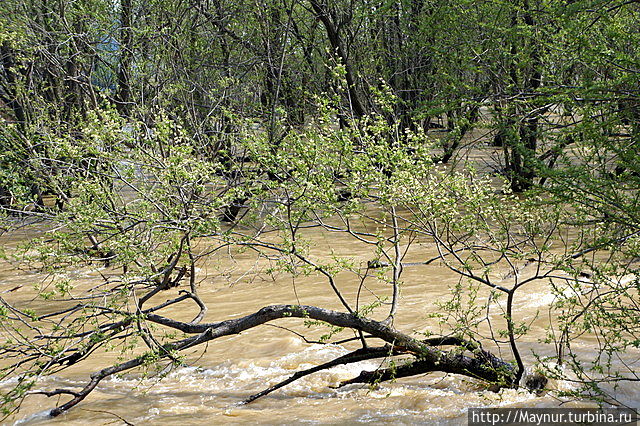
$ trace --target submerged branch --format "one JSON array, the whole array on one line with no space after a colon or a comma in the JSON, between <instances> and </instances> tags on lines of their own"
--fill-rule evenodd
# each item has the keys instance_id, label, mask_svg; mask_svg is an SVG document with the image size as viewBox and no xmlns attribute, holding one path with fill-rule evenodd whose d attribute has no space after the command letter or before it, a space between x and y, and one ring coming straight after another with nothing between
<instances>
[{"instance_id":1,"label":"submerged branch","mask_svg":"<svg viewBox=\"0 0 640 426\"><path fill-rule=\"evenodd\" d=\"M316 372L331 368L335 366L358 362L366 360L386 357L392 355L396 355L400 353L389 346L385 345L386 346L373 348L362 348L340 357L330 361L314 367L296 372L290 377L268 388L245 399L241 404L247 404L255 400L287 385L301 378Z\"/></svg>"},{"instance_id":2,"label":"submerged branch","mask_svg":"<svg viewBox=\"0 0 640 426\"><path fill-rule=\"evenodd\" d=\"M72 400L50 411L50 416L56 416L75 406L91 393L102 379L111 375L144 365L150 360L173 358L172 354L224 336L233 335L277 319L286 318L298 318L318 320L334 326L348 328L369 334L390 344L381 348L364 348L314 368L296 373L290 378L249 398L244 402L250 402L308 374L336 365L395 354L412 354L418 360L409 366L403 366L396 370L393 377L402 377L432 371L439 371L464 375L504 386L516 386L515 373L510 364L455 337L438 337L420 341L409 336L382 322L358 316L352 313L345 313L312 306L282 305L265 306L256 312L240 318L214 323L203 324L187 323L150 313L145 315L147 321L173 328L194 335L174 342L163 345L148 354L101 370L92 374L90 382L80 391L53 391L57 394L66 393L73 395ZM378 372L363 372L359 377L348 382L370 382L370 380L387 380L392 378L390 371L382 370ZM459 349L448 352L435 347L452 345L473 351L475 357L463 355Z\"/></svg>"},{"instance_id":3,"label":"submerged branch","mask_svg":"<svg viewBox=\"0 0 640 426\"><path fill-rule=\"evenodd\" d=\"M432 372L440 372L464 375L482 380L497 386L498 388L514 386L514 373L512 365L500 360L499 364L451 352L445 354L439 362L435 363L431 360L419 359L401 366L371 371L362 371L359 376L341 383L338 388L349 384L360 383L376 384L380 382Z\"/></svg>"}]
</instances>

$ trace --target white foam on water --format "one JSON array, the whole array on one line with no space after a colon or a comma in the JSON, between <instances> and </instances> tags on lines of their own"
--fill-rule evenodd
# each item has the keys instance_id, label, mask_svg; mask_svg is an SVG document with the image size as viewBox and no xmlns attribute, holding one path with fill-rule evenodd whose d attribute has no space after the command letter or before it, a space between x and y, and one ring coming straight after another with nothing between
<instances>
[{"instance_id":1,"label":"white foam on water","mask_svg":"<svg viewBox=\"0 0 640 426\"><path fill-rule=\"evenodd\" d=\"M160 380L151 378L141 379L133 375L113 376L103 381L102 386L129 389L133 387L148 388L147 393L159 395L172 392L178 389L182 392L196 391L204 394L235 393L248 396L287 378L297 371L307 369L331 360L350 352L339 345L317 345L310 346L301 351L290 353L276 359L264 366L252 361L225 361L218 365L207 368L193 367L180 367L171 371ZM341 365L305 377L278 391L288 395L307 396L320 392L325 394L328 388L358 375L362 369L374 370L381 363L365 361L355 364Z\"/></svg>"},{"instance_id":2,"label":"white foam on water","mask_svg":"<svg viewBox=\"0 0 640 426\"><path fill-rule=\"evenodd\" d=\"M51 409L46 410L35 413L16 421L14 424L14 426L30 424L40 422L44 422L52 418L49 415Z\"/></svg>"},{"instance_id":3,"label":"white foam on water","mask_svg":"<svg viewBox=\"0 0 640 426\"><path fill-rule=\"evenodd\" d=\"M307 420L313 424L316 415L324 416L322 421L408 424L425 422L451 425L465 417L468 407L558 406L554 396L539 396L522 390L504 389L497 393L485 390L476 381L460 376L425 375L381 384L374 388L361 384L355 384L336 389L330 387L357 376L363 370L373 370L380 367L381 361L375 360L339 366L309 375L275 392L251 405L237 406L243 399L291 376L294 372L315 366L349 353L346 348L336 345L311 345L299 351L289 353L260 365L261 360L228 360L206 368L188 366L175 368L162 378L144 378L134 374L111 377L101 382L97 391L108 405L127 397L135 410L128 419L135 423L157 422L175 416L228 416L244 423L264 415L275 421L280 418L282 410L291 410L301 417L296 422ZM47 388L85 384L82 380L76 382L54 377L44 379ZM48 410L20 420L17 424L36 423L47 420ZM551 381L551 389L568 390L573 385L568 381ZM15 383L16 378L4 382Z\"/></svg>"},{"instance_id":4,"label":"white foam on water","mask_svg":"<svg viewBox=\"0 0 640 426\"><path fill-rule=\"evenodd\" d=\"M21 377L19 376L16 376L3 380L0 381L0 387L8 387L13 385L18 384L21 379Z\"/></svg>"}]
</instances>

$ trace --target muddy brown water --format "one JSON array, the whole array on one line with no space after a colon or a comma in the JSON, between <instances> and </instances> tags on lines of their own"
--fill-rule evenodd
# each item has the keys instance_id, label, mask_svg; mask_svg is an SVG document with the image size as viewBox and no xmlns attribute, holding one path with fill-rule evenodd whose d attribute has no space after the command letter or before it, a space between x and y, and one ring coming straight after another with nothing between
<instances>
[{"instance_id":1,"label":"muddy brown water","mask_svg":"<svg viewBox=\"0 0 640 426\"><path fill-rule=\"evenodd\" d=\"M187 352L187 366L173 368L161 379L141 376L135 372L105 379L87 399L69 412L53 420L45 415L60 400L36 395L28 397L17 415L7 420L7 424L61 424L68 425L103 424L170 424L193 425L216 424L344 424L361 423L384 424L466 424L467 409L471 407L557 407L561 402L551 391L540 395L509 389L494 393L468 378L453 375L431 374L384 383L374 389L361 385L351 385L337 389L331 388L344 380L353 378L363 369L371 370L381 365L379 360L337 367L311 375L248 405L237 405L246 397L286 378L295 372L330 360L356 348L354 344L331 345L309 344L292 332L271 326L261 326L238 335L223 338ZM241 317L269 304L305 304L341 309L341 305L321 275L312 275L294 278L284 273L269 274L251 253L220 254L200 265L198 271L200 295L210 308L205 322ZM435 263L427 266L406 266L402 276L401 305L394 326L407 333L438 332L437 321L428 317L440 309L437 303L447 300L459 277L443 266ZM517 320L530 322L533 330L519 343L527 364L532 365L535 359L533 354L554 355L554 346L542 343L549 320L547 308L553 299L545 282L533 282L521 292L516 303ZM4 262L0 267L0 295L11 302L30 307L39 313L48 312L51 304L38 298L33 285L46 279L43 274L19 270ZM372 247L356 243L345 235L315 229L304 232L317 256L332 252L347 257L357 264L364 264L373 257ZM89 362L41 380L39 388L81 387L87 382L89 373L117 362L117 353L96 352ZM348 300L355 301L360 280L355 274L340 273L335 281ZM101 274L115 273L105 268L74 271L68 277L81 286L98 282ZM373 302L375 295L390 296L390 287L372 279L361 293L362 303ZM640 402L639 385L620 386L614 393L622 402L637 407ZM436 253L427 240L415 242L406 261L426 260ZM288 319L273 323L316 338L322 333L305 327L300 320ZM586 337L573 348L586 358L595 356L593 337ZM193 313L187 305L162 310L166 316L188 320ZM568 380L549 383L551 389L570 390L573 385ZM8 250L26 236L17 234L3 239ZM624 362L637 363L640 353L624 354ZM572 400L564 406L590 406L591 402ZM494 350L511 360L507 345ZM373 317L384 318L387 308L381 307ZM172 288L173 293L161 294L156 300L166 300L178 290ZM490 314L499 323L499 310L495 307Z\"/></svg>"}]
</instances>

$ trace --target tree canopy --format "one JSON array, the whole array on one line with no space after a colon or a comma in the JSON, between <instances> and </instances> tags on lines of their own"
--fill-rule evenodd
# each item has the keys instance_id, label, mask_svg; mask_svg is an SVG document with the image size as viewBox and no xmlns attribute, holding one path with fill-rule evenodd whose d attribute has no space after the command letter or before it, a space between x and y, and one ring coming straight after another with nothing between
<instances>
[{"instance_id":1,"label":"tree canopy","mask_svg":"<svg viewBox=\"0 0 640 426\"><path fill-rule=\"evenodd\" d=\"M185 364L184 350L281 319L292 318L323 335L320 342L358 344L350 353L294 376L246 398L246 404L315 371L369 359L384 359L384 365L340 384L370 383L437 371L471 377L493 390L519 387L538 392L551 377L576 382L566 395L624 405L612 391L618 384L638 382L637 360L616 361L640 348L638 256L640 248L640 157L640 5L634 0L413 1L273 0L266 2L211 0L142 0L52 2L44 0L4 0L0 12L0 239L26 232L28 238L1 251L6 265L47 274L47 281L35 284L48 309L36 309L16 296L20 290L0 288L0 375L4 416L14 415L28 395L64 396L52 403L51 417L77 406L106 377L126 371L162 372L165 366ZM270 303L254 312L239 310L237 318L219 318L200 293L210 282L200 268L251 255L257 266L245 273L312 277L333 297L334 305ZM397 329L393 321L403 306L402 291L406 268L423 266L428 287L430 265L445 266L458 281L438 310L425 320L428 333ZM552 299L542 345L553 345L555 354L532 357L521 348L532 327L517 311L532 283L543 283ZM122 361L95 369L82 388L45 389L38 380L80 363L90 363L97 350L117 353ZM366 261L345 253L319 252L310 231L347 239ZM596 337L595 356L586 357L573 346L587 336ZM82 280L76 272L101 270L99 282ZM346 273L357 277L359 287L346 289L341 283ZM180 318L164 314L163 309L182 305Z\"/></svg>"}]
</instances>

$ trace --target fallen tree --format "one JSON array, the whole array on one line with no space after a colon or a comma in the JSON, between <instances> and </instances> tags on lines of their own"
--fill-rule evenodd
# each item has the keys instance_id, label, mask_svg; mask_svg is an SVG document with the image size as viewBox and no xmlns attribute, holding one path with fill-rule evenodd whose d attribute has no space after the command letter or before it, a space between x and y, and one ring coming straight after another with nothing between
<instances>
[{"instance_id":1,"label":"fallen tree","mask_svg":"<svg viewBox=\"0 0 640 426\"><path fill-rule=\"evenodd\" d=\"M113 237L133 235L127 242L136 248L135 253L148 253L149 257L137 257L121 265L122 272L91 288L82 297L60 291L61 301L78 303L41 315L17 307L3 299L5 327L21 338L0 348L3 358L15 361L4 370L6 376L21 376L21 382L7 396L17 401L30 394L42 394L50 397L68 395L70 399L49 411L51 416L59 415L80 403L107 377L130 370L156 368L164 361L181 366L183 352L223 337L243 332L279 319L298 318L316 328L351 329L362 347L345 355L312 368L299 371L289 378L246 398L246 404L310 374L336 366L371 359L395 360L378 370L366 371L338 386L356 383L376 384L385 381L434 372L461 375L475 379L494 391L521 386L525 366L517 346L519 327L513 319L513 301L517 291L529 282L547 278L555 268L537 269L525 280L515 279L512 286L495 284L489 275L474 272L484 264L508 263L525 253L537 253L538 259L524 261L540 264L546 252L531 244L534 230L521 229L517 236L510 227L527 225L512 215L523 213L521 206L502 209L511 239L500 249L478 244L477 238L463 229L455 229L447 222L441 228L429 204L423 203L420 209L401 214L394 205L386 207L390 218L371 216L365 211L362 217L379 228L374 232L355 228L352 219L342 213L344 205L336 201L332 213L343 220L341 225L326 223L324 217L308 207L299 208L298 203L309 203L308 198L289 196L279 209L270 213L280 224L283 240L275 242L263 228L249 233L232 228L194 237L195 227L173 229L160 240L154 238L140 239L134 236L154 229L166 229L166 219L147 223L142 218L125 227L114 214L100 233L89 233L82 224L64 235L58 233L28 248L37 251L65 241L64 251L44 261L55 267L68 258L79 268L81 262L115 265L125 257L124 252L109 244ZM504 314L507 342L489 339L493 344L509 344L514 361L498 357L482 347L481 340L453 326L447 335L417 338L394 328L394 320L401 305L400 288L403 268L430 264L437 260L459 276L509 296ZM239 250L251 250L261 259L282 262L281 268L294 274L315 274L322 277L345 311L338 311L309 305L269 305L249 315L218 322L202 322L210 310L199 294L196 264L229 247ZM310 227L348 236L378 254L378 260L363 262L358 269L361 289L366 281L381 280L389 285L389 294L373 305L363 305L359 295L351 301L337 288L335 267L312 254L300 233ZM126 361L95 371L83 389L36 390L30 378L54 373L83 362L90 362L92 355L113 342L124 340L139 336L146 347L144 352ZM417 234L429 235L434 241L437 255L422 262L403 262ZM478 185L464 195L455 185L468 185L457 180L445 184L454 190L449 196L458 203L470 203L465 197L486 197L485 202L500 203L489 190ZM180 320L161 314L163 308L182 306L181 311L193 313L193 320ZM383 307L389 308L384 320L373 320L369 313ZM461 293L453 293L458 305L444 308L444 313L467 309L460 304ZM183 208L196 210L201 200L193 195ZM30 324L32 335L17 333L18 325ZM445 183L432 180L425 185L430 191ZM173 298L161 302L155 297L177 291ZM133 188L143 195L148 193L142 182ZM197 249L197 240L207 239L207 249ZM544 386L544 379L528 387L534 391ZM169 211L169 206L152 205L152 210ZM64 225L73 228L78 222L75 217ZM511 271L519 278L519 268L511 263ZM292 182L282 183L284 191L292 189ZM182 333L182 338L177 338L164 330ZM485 232L496 226L483 222ZM384 346L372 346L372 341L383 341ZM137 276L130 276L131 268L136 268ZM468 211L468 217L477 216L478 212ZM329 201L313 200L315 205ZM182 183L179 188L188 188L189 184ZM470 317L464 327L472 326Z\"/></svg>"},{"instance_id":2,"label":"fallen tree","mask_svg":"<svg viewBox=\"0 0 640 426\"><path fill-rule=\"evenodd\" d=\"M363 373L352 380L344 382L341 386L352 383L367 383L371 384L393 379L437 371L468 376L494 385L494 389L515 386L516 371L512 365L469 342L456 338L433 338L426 340L417 340L383 323L354 315L311 306L276 305L265 307L252 314L236 319L213 323L198 324L176 321L156 314L148 313L144 315L145 320L173 328L194 336L164 344L155 351L93 373L88 384L82 390L60 389L49 391L34 391L33 394L43 394L48 396L71 395L73 399L49 411L51 416L57 416L77 405L96 388L100 381L112 375L145 365L151 359L174 358L179 352L224 336L235 334L277 319L286 318L301 318L317 320L334 326L348 328L366 333L388 343L381 347L364 347L334 360L308 370L298 372L291 378L246 399L245 404L252 401L309 374L338 365L363 361L368 359L385 358L397 355L410 355L411 359L396 370L382 370ZM65 355L51 360L51 364L70 364L78 362L81 358ZM105 327L122 329L124 324L116 324ZM455 346L454 350L441 350L442 346ZM71 349L72 354L78 350Z\"/></svg>"},{"instance_id":3,"label":"fallen tree","mask_svg":"<svg viewBox=\"0 0 640 426\"><path fill-rule=\"evenodd\" d=\"M276 149L261 141L259 132L245 142L246 161L233 165L236 179L231 187L216 164L200 157L194 148L180 143L186 138L172 122L157 123L177 138L172 145L149 134L126 133L108 119L99 133L104 140L140 139L102 151L79 145L66 171L80 182L63 209L29 213L38 232L9 256L15 267L42 272L43 281L37 293L44 303L37 309L19 298L19 288L6 290L0 299L2 380L11 379L12 386L3 392L5 417L19 409L21 401L33 394L62 398L49 415L56 416L81 403L107 377L125 372L162 372L166 366L184 365L186 349L203 348L221 338L287 319L298 319L313 332L330 330L321 343L360 343L347 354L297 372L290 377L242 399L247 404L306 376L339 365L374 359L387 360L376 370L363 372L337 385L370 384L433 372L469 376L491 390L523 387L537 391L545 386L546 379L534 370L557 379L559 372L539 366L545 362L565 363L585 370L571 344L594 327L593 318L598 318L599 355L605 356L613 343L622 350L635 342L634 280L623 282L611 277L635 273L633 263L625 260L636 251L637 230L624 224L606 229L573 204L572 209L536 196L516 197L496 187L490 176L445 171L432 164L428 148L418 144L415 151L390 146L386 123L372 121L357 141L354 127L341 132L290 133ZM216 318L217 312L200 292L215 280L233 285L230 272L218 271L207 277L202 268L238 264L239 274L255 277L277 273L289 277L308 277L334 299L325 307L314 300L285 305L266 299L263 307L238 309L233 319ZM425 268L425 275L414 277L427 295L432 282L427 268L444 266L457 281L426 318L423 334L399 330L396 320L404 308L401 291L408 268ZM530 332L531 318L524 318L518 308L534 283L543 284L554 300L549 309L548 331L557 354L540 360L522 351L522 340ZM43 389L38 379L81 364L89 365L98 351L108 351L125 360L96 370L82 388ZM587 391L608 380L636 380L632 369L620 374L600 359L602 377L583 376ZM349 243L344 253L318 248L310 230L328 239L343 238ZM241 198L243 207L224 223L219 216ZM76 166L89 153L96 166L88 170ZM354 276L350 290L345 292L341 273ZM251 256L250 266L237 260ZM344 329L354 334L345 340ZM25 226L20 220L9 227ZM614 331L622 323L624 332Z\"/></svg>"}]
</instances>

